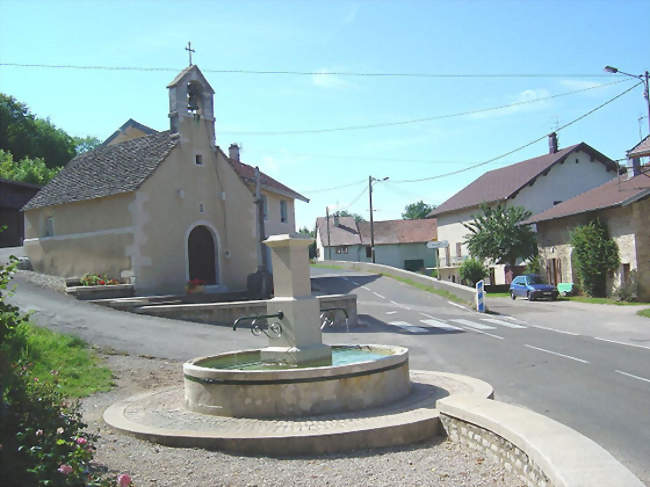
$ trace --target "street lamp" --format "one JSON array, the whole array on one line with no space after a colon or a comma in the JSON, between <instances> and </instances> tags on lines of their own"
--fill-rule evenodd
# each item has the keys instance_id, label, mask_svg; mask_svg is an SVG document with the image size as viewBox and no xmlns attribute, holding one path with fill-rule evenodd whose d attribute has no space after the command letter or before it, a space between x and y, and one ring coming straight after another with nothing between
<instances>
[{"instance_id":1,"label":"street lamp","mask_svg":"<svg viewBox=\"0 0 650 487\"><path fill-rule=\"evenodd\" d=\"M389 179L389 177L385 177L381 179L375 178L369 175L369 195L370 217L371 244L371 257L372 263L375 263L375 256L374 233L374 221L373 212L372 191L372 187L374 182L381 182L385 181Z\"/></svg>"},{"instance_id":2,"label":"street lamp","mask_svg":"<svg viewBox=\"0 0 650 487\"><path fill-rule=\"evenodd\" d=\"M608 65L604 67L604 71L615 74L618 73L631 77L639 79L643 82L644 86L644 91L643 95L645 99L647 107L648 112L647 119L648 117L649 130L650 132L650 105L649 82L650 73L646 70L644 74L636 75L629 73L621 71L617 68Z\"/></svg>"}]
</instances>

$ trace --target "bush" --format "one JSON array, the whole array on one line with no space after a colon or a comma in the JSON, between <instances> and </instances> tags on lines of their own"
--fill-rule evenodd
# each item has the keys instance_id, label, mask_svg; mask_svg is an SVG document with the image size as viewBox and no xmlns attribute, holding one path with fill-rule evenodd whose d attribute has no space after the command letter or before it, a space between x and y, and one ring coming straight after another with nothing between
<instances>
[{"instance_id":1,"label":"bush","mask_svg":"<svg viewBox=\"0 0 650 487\"><path fill-rule=\"evenodd\" d=\"M638 300L638 282L637 271L632 271L627 281L621 284L614 292L615 297L620 301L625 301L630 302Z\"/></svg>"},{"instance_id":2,"label":"bush","mask_svg":"<svg viewBox=\"0 0 650 487\"><path fill-rule=\"evenodd\" d=\"M95 449L93 443L97 437L84 431L87 425L82 422L79 402L67 402L60 391L59 370L50 370L48 380L40 380L33 372L34 364L27 361L27 317L16 307L6 303L4 299L17 259L12 257L8 266L0 266L0 486L102 486L115 485L114 481L99 476L90 466Z\"/></svg>"},{"instance_id":3,"label":"bush","mask_svg":"<svg viewBox=\"0 0 650 487\"><path fill-rule=\"evenodd\" d=\"M581 285L586 293L595 297L605 297L607 289L607 275L618 267L619 263L618 248L615 242L609 238L606 226L601 223L598 218L587 224L576 227L571 234L571 244L574 250L575 261Z\"/></svg>"},{"instance_id":4,"label":"bush","mask_svg":"<svg viewBox=\"0 0 650 487\"><path fill-rule=\"evenodd\" d=\"M528 260L525 270L525 274L534 274L541 275L542 271L542 261L539 255L537 255Z\"/></svg>"},{"instance_id":5,"label":"bush","mask_svg":"<svg viewBox=\"0 0 650 487\"><path fill-rule=\"evenodd\" d=\"M82 286L108 285L115 285L119 284L119 280L109 278L105 275L101 274L87 273L79 280Z\"/></svg>"},{"instance_id":6,"label":"bush","mask_svg":"<svg viewBox=\"0 0 650 487\"><path fill-rule=\"evenodd\" d=\"M480 260L473 258L465 259L459 269L460 276L462 281L471 283L471 286L475 286L476 283L488 275L489 272L487 267Z\"/></svg>"}]
</instances>

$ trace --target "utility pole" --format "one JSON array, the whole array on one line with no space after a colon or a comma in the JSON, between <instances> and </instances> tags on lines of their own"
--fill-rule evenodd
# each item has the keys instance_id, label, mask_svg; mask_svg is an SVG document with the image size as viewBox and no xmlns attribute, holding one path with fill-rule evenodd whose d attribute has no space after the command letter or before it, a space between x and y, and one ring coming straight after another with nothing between
<instances>
[{"instance_id":1,"label":"utility pole","mask_svg":"<svg viewBox=\"0 0 650 487\"><path fill-rule=\"evenodd\" d=\"M329 206L326 206L326 210L327 236L327 260L331 260L331 250L330 231L330 223L329 210Z\"/></svg>"},{"instance_id":2,"label":"utility pole","mask_svg":"<svg viewBox=\"0 0 650 487\"><path fill-rule=\"evenodd\" d=\"M374 231L374 224L373 205L372 194L373 186L373 182L380 182L388 180L390 178L386 177L379 179L369 176L369 198L370 220L371 246L371 257L372 263L375 263L375 254Z\"/></svg>"},{"instance_id":3,"label":"utility pole","mask_svg":"<svg viewBox=\"0 0 650 487\"><path fill-rule=\"evenodd\" d=\"M255 166L255 200L257 207L257 216L259 237L260 261L258 268L258 270L266 271L268 268L268 258L263 242L266 238L265 232L264 213L264 205L261 193L261 177L259 167Z\"/></svg>"},{"instance_id":4,"label":"utility pole","mask_svg":"<svg viewBox=\"0 0 650 487\"><path fill-rule=\"evenodd\" d=\"M609 66L605 66L604 71L611 73L618 73L626 76L635 78L639 79L643 83L644 89L643 96L645 100L648 114L648 118L649 132L650 134L650 73L646 70L643 74L635 75L630 73L624 72L615 67Z\"/></svg>"}]
</instances>

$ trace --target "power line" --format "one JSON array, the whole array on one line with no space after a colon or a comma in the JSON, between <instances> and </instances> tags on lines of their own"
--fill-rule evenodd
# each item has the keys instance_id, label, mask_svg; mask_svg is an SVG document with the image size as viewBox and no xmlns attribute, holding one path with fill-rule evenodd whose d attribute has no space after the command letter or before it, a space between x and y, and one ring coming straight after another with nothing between
<instances>
[{"instance_id":1,"label":"power line","mask_svg":"<svg viewBox=\"0 0 650 487\"><path fill-rule=\"evenodd\" d=\"M431 121L465 116L506 109L581 93L600 88L630 81L627 77L620 80L580 89L542 97L486 108L433 116L424 117L413 119L398 121L336 127L312 129L265 131L220 131L221 134L230 135L266 136L285 135L298 135L327 133L389 127L414 124Z\"/></svg>"},{"instance_id":2,"label":"power line","mask_svg":"<svg viewBox=\"0 0 650 487\"><path fill-rule=\"evenodd\" d=\"M564 78L568 77L599 78L611 77L611 74L593 73L438 73L416 72L367 72L345 71L311 71L289 70L264 70L242 69L218 69L204 68L202 72L224 74L267 75L312 76L334 76L388 78L392 77L411 78L437 78L442 79L449 78L453 79L460 78L478 79L493 78ZM2 62L0 66L11 67L57 69L120 71L159 72L177 72L185 68L170 67L122 66L92 65L60 64L21 63Z\"/></svg>"},{"instance_id":3,"label":"power line","mask_svg":"<svg viewBox=\"0 0 650 487\"><path fill-rule=\"evenodd\" d=\"M329 191L346 188L347 187L356 186L361 183L365 183L365 179L358 181L355 182L342 185L333 187L316 189L312 190L302 190L299 192L304 193L311 193L309 194L324 192Z\"/></svg>"},{"instance_id":4,"label":"power line","mask_svg":"<svg viewBox=\"0 0 650 487\"><path fill-rule=\"evenodd\" d=\"M468 167L447 173L429 177L407 180L393 180L393 183L410 183L427 181L457 174L464 172L486 165L499 159L501 159L530 146L546 138L548 135L543 135L525 144L505 153L495 157ZM583 119L616 100L617 99L631 91L643 83L638 83L582 115L563 125L554 130L558 132Z\"/></svg>"}]
</instances>

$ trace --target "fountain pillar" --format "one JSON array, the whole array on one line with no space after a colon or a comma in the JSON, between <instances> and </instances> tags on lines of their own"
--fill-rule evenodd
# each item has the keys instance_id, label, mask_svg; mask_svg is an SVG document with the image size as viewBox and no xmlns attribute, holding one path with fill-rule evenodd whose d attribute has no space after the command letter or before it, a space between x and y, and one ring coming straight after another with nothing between
<instances>
[{"instance_id":1,"label":"fountain pillar","mask_svg":"<svg viewBox=\"0 0 650 487\"><path fill-rule=\"evenodd\" d=\"M310 365L318 366L331 364L331 348L323 344L319 318L320 308L318 300L311 295L311 286L309 270L308 248L312 241L297 234L283 234L270 237L263 242L271 249L272 258L274 289L274 298L267 303L267 311L270 315L281 311L284 315L281 321L282 331L281 337L269 337L269 345L260 352L263 361L281 362L291 365Z\"/></svg>"}]
</instances>

